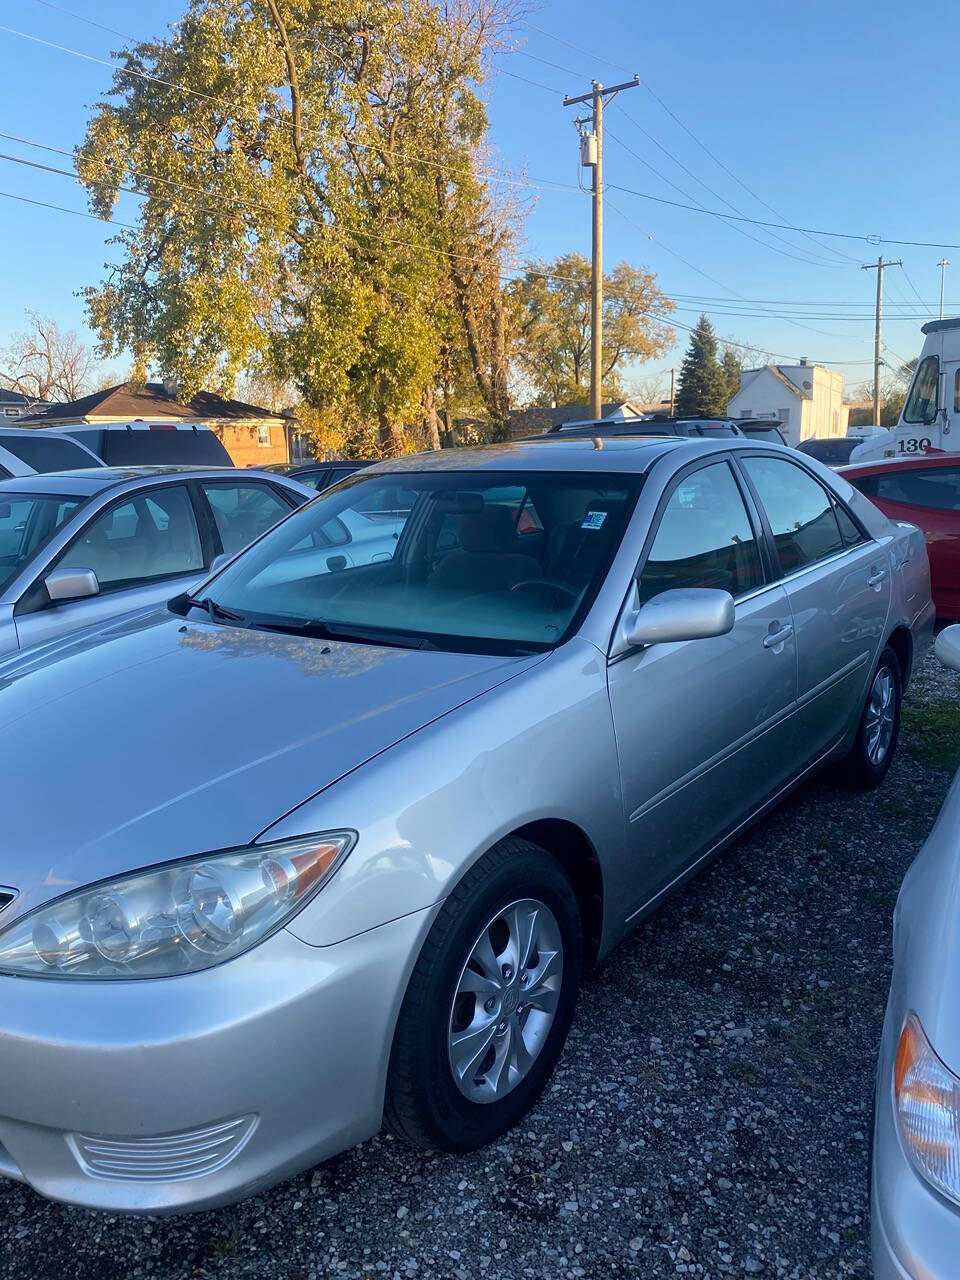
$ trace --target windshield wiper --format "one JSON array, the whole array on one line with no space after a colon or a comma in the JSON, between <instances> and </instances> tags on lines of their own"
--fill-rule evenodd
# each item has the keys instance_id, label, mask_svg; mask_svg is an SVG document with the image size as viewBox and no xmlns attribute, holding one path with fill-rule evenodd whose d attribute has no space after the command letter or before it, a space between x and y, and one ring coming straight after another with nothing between
<instances>
[{"instance_id":1,"label":"windshield wiper","mask_svg":"<svg viewBox=\"0 0 960 1280\"><path fill-rule=\"evenodd\" d=\"M441 647L425 636L415 636L385 629L356 627L314 619L270 619L247 621L249 629L271 631L305 636L321 639L335 639L343 641L412 649L437 649Z\"/></svg>"},{"instance_id":2,"label":"windshield wiper","mask_svg":"<svg viewBox=\"0 0 960 1280\"><path fill-rule=\"evenodd\" d=\"M209 615L210 619L214 621L218 620L238 622L243 622L243 616L220 605L210 597L198 598L188 595L184 597L184 604L190 607L202 609Z\"/></svg>"}]
</instances>

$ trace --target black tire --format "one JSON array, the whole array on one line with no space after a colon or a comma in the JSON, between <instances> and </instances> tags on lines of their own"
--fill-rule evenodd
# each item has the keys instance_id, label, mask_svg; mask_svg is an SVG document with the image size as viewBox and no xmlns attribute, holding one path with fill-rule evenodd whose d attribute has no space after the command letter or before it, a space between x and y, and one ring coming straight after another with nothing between
<instances>
[{"instance_id":1,"label":"black tire","mask_svg":"<svg viewBox=\"0 0 960 1280\"><path fill-rule=\"evenodd\" d=\"M384 1121L392 1133L428 1150L463 1152L487 1145L515 1125L536 1101L543 1090L558 1059L570 1027L582 970L582 928L576 896L562 868L546 851L526 839L508 838L495 845L463 878L445 902L425 942L409 982L396 1027L387 1080ZM459 1090L450 1062L448 1038L454 995L475 941L498 911L524 897L539 900L552 911L563 943L563 966L556 1012L542 1046L525 1076L501 1098L487 1102L473 1102Z\"/></svg>"},{"instance_id":2,"label":"black tire","mask_svg":"<svg viewBox=\"0 0 960 1280\"><path fill-rule=\"evenodd\" d=\"M850 751L841 763L840 775L843 782L853 789L867 790L879 786L884 779L894 757L899 737L902 695L902 680L898 658L893 650L887 646L882 652L872 675L854 743ZM878 677L884 669L891 674L893 685L893 725L890 740L882 759L878 761L872 759L868 747L868 718L871 693Z\"/></svg>"}]
</instances>

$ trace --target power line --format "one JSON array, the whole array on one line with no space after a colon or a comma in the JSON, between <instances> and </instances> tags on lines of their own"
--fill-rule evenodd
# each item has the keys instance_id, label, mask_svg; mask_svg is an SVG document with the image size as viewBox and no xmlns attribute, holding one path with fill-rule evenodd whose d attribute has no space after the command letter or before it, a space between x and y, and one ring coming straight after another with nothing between
<instances>
[{"instance_id":1,"label":"power line","mask_svg":"<svg viewBox=\"0 0 960 1280\"><path fill-rule=\"evenodd\" d=\"M231 109L234 105L229 100L201 92L187 85L129 67L124 67L111 60L98 57L0 24L0 31L107 68L121 75L127 75ZM475 173L480 177L509 186L528 189L561 191L579 194L578 188L570 184L554 183L547 179L517 179L498 170L489 170L477 165ZM366 151L373 151L403 159L413 165L419 165L449 173L457 168L457 164L436 161L398 149L372 143L350 140L350 145ZM501 68L501 72L557 94L561 92ZM303 131L307 137L320 135L319 130L307 126Z\"/></svg>"},{"instance_id":2,"label":"power line","mask_svg":"<svg viewBox=\"0 0 960 1280\"><path fill-rule=\"evenodd\" d=\"M630 75L632 72L630 68L591 52L539 26L528 19L524 18L518 20L520 24L525 26L570 49L595 62L599 62Z\"/></svg>"},{"instance_id":3,"label":"power line","mask_svg":"<svg viewBox=\"0 0 960 1280\"><path fill-rule=\"evenodd\" d=\"M351 236L427 253L445 259L454 259L479 265L487 264L488 259L471 254L436 248L420 243L407 241L372 231L367 232L354 228L344 230L320 219L305 215L299 220L320 227L328 234L335 231L341 236ZM174 189L200 195L209 200L222 200L235 206L237 210L274 212L267 206L221 195L134 170L127 170L131 175L147 181L158 181ZM0 152L0 161L10 162L41 171L68 178L78 183L83 183L76 171L48 165ZM542 270L534 264L523 264L511 273L501 272L493 273L501 280L511 280L519 270L535 277L570 283L579 283L578 279ZM118 190L142 199L148 199L167 204L175 203L170 197L158 196L137 188L118 184ZM195 209L214 217L218 217L223 210L197 205ZM139 228L126 224L118 224L135 231Z\"/></svg>"},{"instance_id":4,"label":"power line","mask_svg":"<svg viewBox=\"0 0 960 1280\"><path fill-rule=\"evenodd\" d=\"M0 197L69 215L80 217L129 230L137 230L136 226L110 218L102 218L98 215L49 202L41 201L10 192L0 190ZM669 327L682 329L688 332L694 332L694 327L652 310L648 310L645 314ZM814 363L825 365L856 365L870 363L870 361L842 361L817 359ZM725 344L749 351L757 350L755 345L735 341L727 338L722 338ZM798 358L792 354L769 352L765 354L792 361ZM546 278L563 280L572 278L554 276L550 273L530 271L530 274L539 275ZM499 278L503 280L513 279L512 275L500 274Z\"/></svg>"},{"instance_id":5,"label":"power line","mask_svg":"<svg viewBox=\"0 0 960 1280\"><path fill-rule=\"evenodd\" d=\"M911 278L904 267L902 269L904 278L912 291L918 300L921 306L924 306L923 300Z\"/></svg>"},{"instance_id":6,"label":"power line","mask_svg":"<svg viewBox=\"0 0 960 1280\"><path fill-rule=\"evenodd\" d=\"M138 43L137 38L100 23L82 15L73 12L49 0L32 0L37 4L92 27L118 37L131 43Z\"/></svg>"},{"instance_id":7,"label":"power line","mask_svg":"<svg viewBox=\"0 0 960 1280\"><path fill-rule=\"evenodd\" d=\"M766 249L806 264L832 268L836 268L839 264L831 263L795 252L788 251L797 248L781 237L775 237L789 246L788 250L780 249L776 246L754 235L743 227L735 224L728 224L728 228ZM631 147L608 128L607 133L614 141L648 169L658 178L679 193L695 203L702 212L708 212L705 206L687 191L660 172Z\"/></svg>"},{"instance_id":8,"label":"power line","mask_svg":"<svg viewBox=\"0 0 960 1280\"><path fill-rule=\"evenodd\" d=\"M634 189L614 184L607 184L617 190L647 200L677 208L681 208L730 221L743 222L753 225L807 233L865 242L873 245L886 244L903 246L945 249L960 249L960 243L919 241L886 237L874 233L868 234L849 233L826 230L819 228L813 229L745 217L678 202Z\"/></svg>"},{"instance_id":9,"label":"power line","mask_svg":"<svg viewBox=\"0 0 960 1280\"><path fill-rule=\"evenodd\" d=\"M580 73L562 65L532 53L518 46L512 46L508 49L504 50L504 53L522 56L575 77L579 77Z\"/></svg>"},{"instance_id":10,"label":"power line","mask_svg":"<svg viewBox=\"0 0 960 1280\"><path fill-rule=\"evenodd\" d=\"M621 114L640 132L684 172L713 196L736 213L745 216L744 211L714 189L685 165L655 137L644 128L625 108L621 106ZM828 245L823 245L809 236L805 237L818 247L825 248L836 256L846 258L852 262L856 262L856 258ZM771 231L772 237L793 248L797 248L792 242ZM838 265L824 263L821 259L821 265Z\"/></svg>"},{"instance_id":11,"label":"power line","mask_svg":"<svg viewBox=\"0 0 960 1280\"><path fill-rule=\"evenodd\" d=\"M80 217L130 230L138 229L132 224L124 223L111 218L102 218L98 215L85 211L78 210L5 191L0 191L0 197L47 209Z\"/></svg>"}]
</instances>

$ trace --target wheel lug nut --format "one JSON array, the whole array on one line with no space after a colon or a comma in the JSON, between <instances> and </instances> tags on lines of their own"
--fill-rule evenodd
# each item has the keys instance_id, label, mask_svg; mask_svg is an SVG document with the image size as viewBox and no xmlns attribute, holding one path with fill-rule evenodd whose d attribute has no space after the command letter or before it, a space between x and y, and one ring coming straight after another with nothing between
<instances>
[{"instance_id":1,"label":"wheel lug nut","mask_svg":"<svg viewBox=\"0 0 960 1280\"><path fill-rule=\"evenodd\" d=\"M528 974L525 972L523 972L520 977L520 983L524 986L528 984L529 978Z\"/></svg>"},{"instance_id":2,"label":"wheel lug nut","mask_svg":"<svg viewBox=\"0 0 960 1280\"><path fill-rule=\"evenodd\" d=\"M507 1023L504 1021L498 1024L497 1029L497 1035L502 1035L506 1033L507 1027Z\"/></svg>"},{"instance_id":3,"label":"wheel lug nut","mask_svg":"<svg viewBox=\"0 0 960 1280\"><path fill-rule=\"evenodd\" d=\"M514 975L514 971L511 965L505 964L502 968L503 979L507 981L511 981Z\"/></svg>"},{"instance_id":4,"label":"wheel lug nut","mask_svg":"<svg viewBox=\"0 0 960 1280\"><path fill-rule=\"evenodd\" d=\"M496 999L491 996L485 1002L484 1007L486 1012L491 1013L496 1009L497 1003Z\"/></svg>"}]
</instances>

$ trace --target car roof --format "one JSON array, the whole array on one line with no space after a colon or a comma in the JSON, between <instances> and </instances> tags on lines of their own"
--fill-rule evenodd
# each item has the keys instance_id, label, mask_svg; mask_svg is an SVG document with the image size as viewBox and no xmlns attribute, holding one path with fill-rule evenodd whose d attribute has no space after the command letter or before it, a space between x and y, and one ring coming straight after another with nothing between
<instances>
[{"instance_id":1,"label":"car roof","mask_svg":"<svg viewBox=\"0 0 960 1280\"><path fill-rule=\"evenodd\" d=\"M121 420L109 422L80 422L72 424L45 425L41 420L34 423L31 430L41 429L51 433L72 435L79 432L102 431L141 431L145 430L205 432L209 432L214 429L205 423L189 422L166 419L137 419L125 421Z\"/></svg>"},{"instance_id":2,"label":"car roof","mask_svg":"<svg viewBox=\"0 0 960 1280\"><path fill-rule=\"evenodd\" d=\"M723 451L737 445L783 453L782 447L751 442L741 437L703 439L676 436L574 435L548 433L537 437L506 443L411 454L377 463L364 474L460 471L516 471L626 473L643 474L661 457L674 452L692 461L698 456Z\"/></svg>"},{"instance_id":3,"label":"car roof","mask_svg":"<svg viewBox=\"0 0 960 1280\"><path fill-rule=\"evenodd\" d=\"M864 474L872 472L882 472L888 470L921 470L947 466L956 467L960 466L960 454L940 453L918 457L893 457L846 464L837 470L843 474Z\"/></svg>"},{"instance_id":4,"label":"car roof","mask_svg":"<svg viewBox=\"0 0 960 1280\"><path fill-rule=\"evenodd\" d=\"M0 494L20 493L80 496L90 497L108 489L121 487L127 483L178 476L213 479L236 475L246 478L259 475L273 483L288 478L252 470L241 470L230 467L198 467L170 465L142 465L119 467L92 467L88 469L67 470L0 479ZM303 486L296 486L298 492Z\"/></svg>"}]
</instances>

